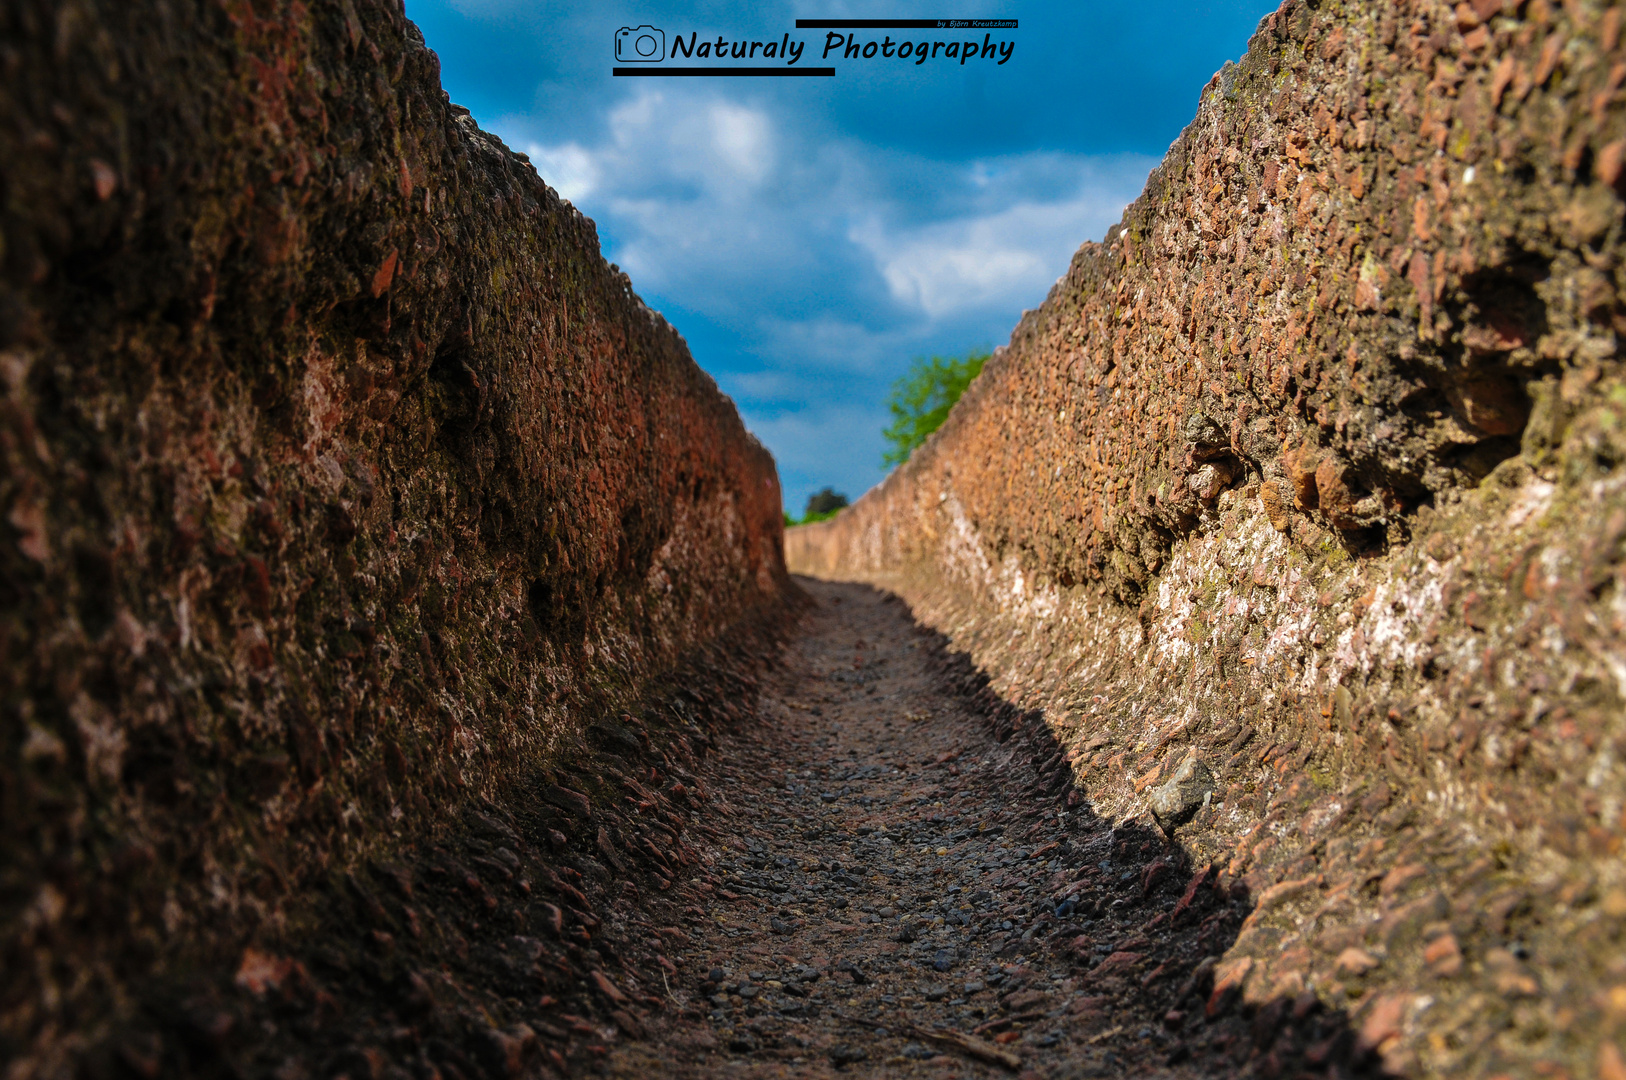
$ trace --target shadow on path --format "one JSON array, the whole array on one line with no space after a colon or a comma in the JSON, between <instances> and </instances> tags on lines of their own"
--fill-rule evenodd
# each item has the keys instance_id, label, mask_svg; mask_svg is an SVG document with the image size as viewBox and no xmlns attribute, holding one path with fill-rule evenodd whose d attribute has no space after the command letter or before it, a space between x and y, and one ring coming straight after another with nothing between
<instances>
[{"instance_id":1,"label":"shadow on path","mask_svg":"<svg viewBox=\"0 0 1626 1080\"><path fill-rule=\"evenodd\" d=\"M90 1050L82 1075L102 1077L276 1077L280 1080L465 1080L598 1075L630 1077L1023 1076L1348 1077L1378 1073L1380 1047L1400 1018L1365 1020L1360 1031L1302 986L1259 995L1247 962L1223 959L1254 909L1252 898L1154 826L1097 816L1041 718L999 698L965 657L913 620L902 600L863 586L805 581L795 609L766 613L692 658L634 711L599 710L561 760L516 789L471 798L460 817L386 861L363 861L310 890L308 907L283 927L270 927L229 963L205 957L148 985L136 1017Z\"/></svg>"},{"instance_id":2,"label":"shadow on path","mask_svg":"<svg viewBox=\"0 0 1626 1080\"><path fill-rule=\"evenodd\" d=\"M1146 819L1113 822L1097 816L1041 717L999 698L981 673L942 636L916 624L902 600L869 587L801 580L818 604L804 619L779 671L764 682L758 722L725 735L705 774L720 796L711 810L727 818L696 882L706 899L680 970L682 1010L666 1037L660 1072L670 1075L942 1075L1114 1076L1153 1072L1187 1076L1379 1075L1378 1047L1361 1042L1345 1017L1298 984L1259 994L1247 959L1224 959L1254 908L1252 897ZM638 1055L611 1059L631 1073Z\"/></svg>"}]
</instances>

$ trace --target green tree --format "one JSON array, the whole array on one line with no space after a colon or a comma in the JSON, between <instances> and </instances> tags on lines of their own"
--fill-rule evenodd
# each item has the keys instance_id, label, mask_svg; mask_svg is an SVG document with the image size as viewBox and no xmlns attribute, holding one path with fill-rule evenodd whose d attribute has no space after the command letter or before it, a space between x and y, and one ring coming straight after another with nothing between
<instances>
[{"instance_id":1,"label":"green tree","mask_svg":"<svg viewBox=\"0 0 1626 1080\"><path fill-rule=\"evenodd\" d=\"M803 520L832 516L849 505L848 497L842 493L835 492L832 487L827 486L807 499Z\"/></svg>"},{"instance_id":2,"label":"green tree","mask_svg":"<svg viewBox=\"0 0 1626 1080\"><path fill-rule=\"evenodd\" d=\"M832 487L827 486L809 497L803 517L799 519L793 518L788 512L784 514L785 525L790 526L812 523L829 519L837 515L841 510L850 504L846 495L835 491Z\"/></svg>"},{"instance_id":3,"label":"green tree","mask_svg":"<svg viewBox=\"0 0 1626 1080\"><path fill-rule=\"evenodd\" d=\"M883 466L894 466L906 462L914 450L945 421L950 411L973 379L979 374L991 354L986 351L973 351L962 357L916 357L908 372L894 384L888 404L893 420L882 432L890 447L883 455Z\"/></svg>"}]
</instances>

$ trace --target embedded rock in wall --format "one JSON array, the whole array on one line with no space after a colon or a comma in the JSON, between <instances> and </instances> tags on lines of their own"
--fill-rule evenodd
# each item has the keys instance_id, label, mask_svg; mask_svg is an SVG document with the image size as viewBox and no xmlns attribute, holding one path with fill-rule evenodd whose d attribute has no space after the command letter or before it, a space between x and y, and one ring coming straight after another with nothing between
<instances>
[{"instance_id":1,"label":"embedded rock in wall","mask_svg":"<svg viewBox=\"0 0 1626 1080\"><path fill-rule=\"evenodd\" d=\"M1458 1075L1564 1067L1581 1076L1615 1061L1626 879L1619 857L1626 826L1626 561L1626 384L1619 365L1626 143L1620 8L1542 0L1318 4L1289 0L1205 90L1196 117L1104 243L1084 245L1040 309L1029 312L941 429L908 463L839 517L786 535L793 571L886 584L974 655L1011 702L1042 713L1099 810L1137 816L1193 750L1215 774L1216 792L1177 835L1261 903L1234 948L1243 999L1257 1004L1309 990L1352 1011L1362 1047L1396 1069Z\"/></svg>"},{"instance_id":2,"label":"embedded rock in wall","mask_svg":"<svg viewBox=\"0 0 1626 1080\"><path fill-rule=\"evenodd\" d=\"M292 983L291 964L242 947L314 933L309 901L334 882L372 941L460 942L428 926L431 899L381 901L350 870L402 859L474 807L505 853L481 873L531 886L509 856L533 857L508 824L515 793L553 786L593 739L627 757L682 760L705 736L688 719L643 714L661 676L782 602L780 499L774 465L675 333L601 256L593 226L440 91L437 62L395 0L162 2L23 0L0 8L0 742L0 1058L57 1076L105 1043L141 1075L201 1068L198 1046L227 1044L217 997L235 969L241 993ZM613 801L586 825L571 810L536 809L529 840L553 835L621 868ZM606 773L568 787L585 804ZM412 875L380 876L413 896Z\"/></svg>"}]
</instances>

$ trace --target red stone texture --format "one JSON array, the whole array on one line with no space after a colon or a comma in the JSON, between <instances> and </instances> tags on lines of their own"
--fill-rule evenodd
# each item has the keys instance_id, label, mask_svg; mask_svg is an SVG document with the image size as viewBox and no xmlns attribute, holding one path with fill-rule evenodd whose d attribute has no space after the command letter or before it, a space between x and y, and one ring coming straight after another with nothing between
<instances>
[{"instance_id":1,"label":"red stone texture","mask_svg":"<svg viewBox=\"0 0 1626 1080\"><path fill-rule=\"evenodd\" d=\"M1619 8L1576 2L1288 2L1204 92L1195 118L1104 244L1085 244L1041 307L1028 313L937 434L904 466L834 521L788 531L791 570L889 586L989 671L999 696L1049 723L1096 809L1128 818L1192 749L1218 777L1212 804L1177 832L1195 856L1211 858L1261 904L1230 953L1241 999L1253 1005L1308 990L1355 1015L1365 1053L1402 1073L1587 1075L1613 1051L1626 1001L1626 879L1619 860L1626 827L1626 608L1625 382L1621 377L1626 61Z\"/></svg>"},{"instance_id":2,"label":"red stone texture","mask_svg":"<svg viewBox=\"0 0 1626 1080\"><path fill-rule=\"evenodd\" d=\"M77 1074L82 1055L119 1033L159 983L175 991L199 963L223 970L172 1036L130 1035L110 1069L157 1075L231 1027L210 1002L242 962L238 985L260 993L294 969L242 953L243 941L298 938L304 902L354 868L408 849L476 805L500 817L586 754L583 731L609 717L635 723L654 683L694 652L784 604L780 495L774 464L676 334L601 256L594 226L441 92L437 61L395 0L21 0L0 5L0 965L0 1059L33 1076ZM380 942L420 930L418 915L384 912L375 899L356 920ZM640 745L660 765L670 723L651 718ZM599 851L614 851L621 820L595 817ZM597 800L604 773L568 781Z\"/></svg>"}]
</instances>

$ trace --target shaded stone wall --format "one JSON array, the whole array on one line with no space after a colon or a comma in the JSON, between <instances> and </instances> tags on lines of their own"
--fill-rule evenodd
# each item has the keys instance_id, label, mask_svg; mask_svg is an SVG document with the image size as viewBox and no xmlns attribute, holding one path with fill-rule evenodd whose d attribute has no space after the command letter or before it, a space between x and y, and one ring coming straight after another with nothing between
<instances>
[{"instance_id":1,"label":"shaded stone wall","mask_svg":"<svg viewBox=\"0 0 1626 1080\"><path fill-rule=\"evenodd\" d=\"M437 61L395 0L25 0L0 6L0 919L0 1058L59 1076L137 1011L150 984L222 958L228 983L244 939L285 936L316 884L431 833L467 806L508 806L585 750L584 728L637 707L650 681L742 620L773 610L784 587L778 481L772 461L672 330L601 256L594 227L441 92ZM135 1070L175 1066L176 1043L134 1042L120 1060ZM191 1035L213 1039L207 1012Z\"/></svg>"},{"instance_id":2,"label":"shaded stone wall","mask_svg":"<svg viewBox=\"0 0 1626 1080\"><path fill-rule=\"evenodd\" d=\"M1211 803L1178 831L1183 842L1257 897L1259 908L1218 972L1256 1006L1310 991L1352 1013L1362 1049L1404 1073L1526 1074L1544 1061L1575 1074L1619 1075L1626 789L1625 495L1626 393L1618 358L1626 65L1619 8L1585 3L1287 2L1204 91L1197 115L1104 244L1085 244L1041 307L1028 313L941 429L909 462L837 519L787 532L792 570L889 586L993 673L995 690L1048 722L1097 809L1129 818L1193 750L1218 777Z\"/></svg>"}]
</instances>

